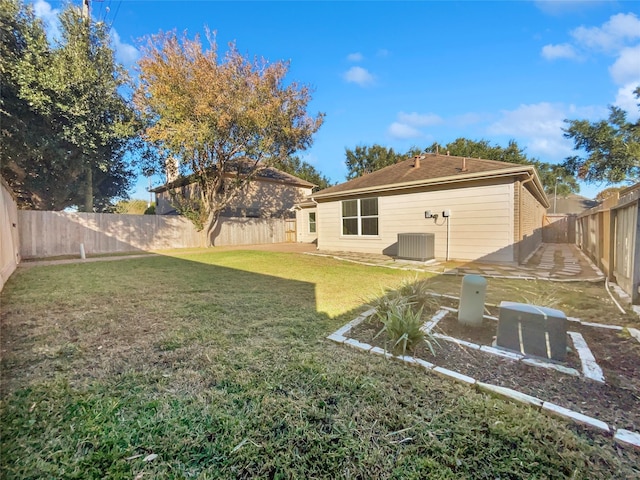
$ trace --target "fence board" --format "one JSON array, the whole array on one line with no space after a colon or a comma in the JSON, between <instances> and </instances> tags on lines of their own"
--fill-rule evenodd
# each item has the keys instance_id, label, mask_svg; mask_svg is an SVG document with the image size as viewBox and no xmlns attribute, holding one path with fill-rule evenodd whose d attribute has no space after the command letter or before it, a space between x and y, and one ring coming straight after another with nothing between
<instances>
[{"instance_id":1,"label":"fence board","mask_svg":"<svg viewBox=\"0 0 640 480\"><path fill-rule=\"evenodd\" d=\"M637 204L632 204L618 210L616 215L615 230L614 273L616 280L621 288L629 293L633 290L634 262L636 240L636 232L638 224L638 208Z\"/></svg>"}]
</instances>

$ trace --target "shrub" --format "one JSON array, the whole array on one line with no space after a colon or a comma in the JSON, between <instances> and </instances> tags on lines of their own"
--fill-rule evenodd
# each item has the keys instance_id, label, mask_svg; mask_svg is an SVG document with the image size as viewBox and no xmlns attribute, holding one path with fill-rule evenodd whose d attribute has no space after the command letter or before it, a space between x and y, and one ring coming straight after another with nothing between
<instances>
[{"instance_id":1,"label":"shrub","mask_svg":"<svg viewBox=\"0 0 640 480\"><path fill-rule=\"evenodd\" d=\"M431 311L438 305L433 296L429 294L427 281L416 280L410 281L405 281L397 291L385 290L382 295L368 304L376 310L374 318L380 321L383 325L382 329L376 334L374 339L386 332L392 351L396 352L400 351L404 356L407 351L412 351L423 340L434 356L436 355L434 345L438 345L436 340L431 333L426 334L420 330L424 322L422 317L424 310Z\"/></svg>"},{"instance_id":2,"label":"shrub","mask_svg":"<svg viewBox=\"0 0 640 480\"><path fill-rule=\"evenodd\" d=\"M424 333L420 329L423 323L422 318L422 308L416 313L408 303L399 302L390 307L384 315L377 315L384 327L378 332L374 338L385 332L392 344L391 350L394 352L400 350L403 356L408 350L412 350L424 337Z\"/></svg>"},{"instance_id":3,"label":"shrub","mask_svg":"<svg viewBox=\"0 0 640 480\"><path fill-rule=\"evenodd\" d=\"M400 296L405 298L412 304L414 311L422 309L431 310L432 308L437 306L437 301L430 293L427 280L418 280L417 277L412 281L404 280L397 293Z\"/></svg>"}]
</instances>

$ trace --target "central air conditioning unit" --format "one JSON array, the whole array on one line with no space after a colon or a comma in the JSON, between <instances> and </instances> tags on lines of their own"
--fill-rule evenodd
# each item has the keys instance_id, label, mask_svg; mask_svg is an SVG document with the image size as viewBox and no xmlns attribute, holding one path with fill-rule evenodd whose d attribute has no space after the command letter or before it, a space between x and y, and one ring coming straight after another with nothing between
<instances>
[{"instance_id":1,"label":"central air conditioning unit","mask_svg":"<svg viewBox=\"0 0 640 480\"><path fill-rule=\"evenodd\" d=\"M400 259L422 261L430 260L435 258L434 250L435 236L433 233L398 233L398 253L397 257Z\"/></svg>"}]
</instances>

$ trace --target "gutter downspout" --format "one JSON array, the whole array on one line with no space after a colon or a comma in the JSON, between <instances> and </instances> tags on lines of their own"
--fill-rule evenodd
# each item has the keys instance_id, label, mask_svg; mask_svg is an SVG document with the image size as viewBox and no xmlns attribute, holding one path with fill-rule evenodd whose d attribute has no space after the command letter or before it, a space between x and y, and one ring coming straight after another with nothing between
<instances>
[{"instance_id":1,"label":"gutter downspout","mask_svg":"<svg viewBox=\"0 0 640 480\"><path fill-rule=\"evenodd\" d=\"M529 173L529 177L525 180L520 182L519 191L519 208L518 231L518 263L520 263L521 259L520 251L523 238L522 226L523 212L522 206L523 202L523 197L522 193L523 191L524 185L534 180L535 176Z\"/></svg>"}]
</instances>

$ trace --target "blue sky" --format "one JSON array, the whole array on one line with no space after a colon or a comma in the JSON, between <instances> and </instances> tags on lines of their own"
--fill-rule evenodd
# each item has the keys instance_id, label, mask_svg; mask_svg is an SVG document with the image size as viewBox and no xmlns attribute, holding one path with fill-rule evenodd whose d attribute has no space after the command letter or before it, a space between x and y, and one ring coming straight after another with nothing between
<instances>
[{"instance_id":1,"label":"blue sky","mask_svg":"<svg viewBox=\"0 0 640 480\"><path fill-rule=\"evenodd\" d=\"M530 157L557 164L573 153L571 141L563 138L564 119L606 119L609 105L617 105L628 111L631 119L638 118L638 107L631 91L640 84L640 2L612 1L413 1L409 2L323 1L256 2L92 0L92 17L109 24L118 59L134 72L141 38L165 30L187 31L189 37L204 31L205 26L216 32L220 47L234 40L240 52L274 61L290 61L289 79L312 86L314 91L309 113L325 112L326 118L311 148L299 155L336 183L345 181L345 148L378 144L403 152L414 146L424 148L436 141L443 145L460 137L506 146L514 138ZM55 30L52 19L64 2L36 0L36 13ZM131 197L147 199L148 180L141 177ZM582 185L581 194L591 197L608 185ZM162 178L153 178L153 184L162 184Z\"/></svg>"}]
</instances>

